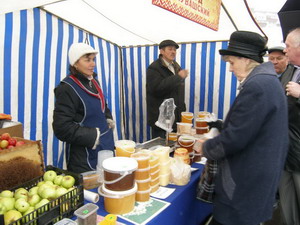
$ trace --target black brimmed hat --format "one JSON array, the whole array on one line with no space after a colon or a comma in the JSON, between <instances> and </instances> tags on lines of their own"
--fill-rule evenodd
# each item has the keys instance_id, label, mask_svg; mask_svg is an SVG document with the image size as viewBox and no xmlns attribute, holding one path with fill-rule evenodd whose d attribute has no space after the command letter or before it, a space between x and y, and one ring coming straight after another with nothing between
<instances>
[{"instance_id":1,"label":"black brimmed hat","mask_svg":"<svg viewBox=\"0 0 300 225\"><path fill-rule=\"evenodd\" d=\"M159 45L159 49L161 49L168 46L172 46L176 47L177 50L179 47L179 45L175 42L172 40L166 40L162 41Z\"/></svg>"},{"instance_id":2,"label":"black brimmed hat","mask_svg":"<svg viewBox=\"0 0 300 225\"><path fill-rule=\"evenodd\" d=\"M257 33L246 31L236 31L231 34L229 42L227 49L223 49L219 50L220 55L225 55L238 56L251 59L261 63L263 62L263 57L265 54L267 49L266 47L266 43L267 43L266 39Z\"/></svg>"}]
</instances>

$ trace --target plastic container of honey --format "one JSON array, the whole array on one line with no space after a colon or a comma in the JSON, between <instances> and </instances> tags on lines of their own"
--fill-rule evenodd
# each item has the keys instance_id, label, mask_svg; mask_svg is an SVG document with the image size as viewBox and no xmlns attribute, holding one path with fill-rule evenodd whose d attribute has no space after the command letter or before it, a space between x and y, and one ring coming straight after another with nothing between
<instances>
[{"instance_id":1,"label":"plastic container of honey","mask_svg":"<svg viewBox=\"0 0 300 225\"><path fill-rule=\"evenodd\" d=\"M116 156L130 157L135 151L136 142L129 140L119 140L115 142L116 152Z\"/></svg>"},{"instance_id":2,"label":"plastic container of honey","mask_svg":"<svg viewBox=\"0 0 300 225\"><path fill-rule=\"evenodd\" d=\"M133 158L137 160L138 164L138 169L142 169L147 168L150 166L149 162L150 156L149 154L140 152L136 152L138 153L133 153L131 156L131 158Z\"/></svg>"},{"instance_id":3,"label":"plastic container of honey","mask_svg":"<svg viewBox=\"0 0 300 225\"><path fill-rule=\"evenodd\" d=\"M172 133L168 133L168 140L171 141L177 141L177 133L171 132Z\"/></svg>"},{"instance_id":4,"label":"plastic container of honey","mask_svg":"<svg viewBox=\"0 0 300 225\"><path fill-rule=\"evenodd\" d=\"M157 165L156 165L152 167L150 167L150 174L153 173L157 172L158 170L159 172L160 166L158 163Z\"/></svg>"},{"instance_id":5,"label":"plastic container of honey","mask_svg":"<svg viewBox=\"0 0 300 225\"><path fill-rule=\"evenodd\" d=\"M177 132L179 135L186 134L191 134L191 130L193 125L192 123L181 123L177 122Z\"/></svg>"},{"instance_id":6,"label":"plastic container of honey","mask_svg":"<svg viewBox=\"0 0 300 225\"><path fill-rule=\"evenodd\" d=\"M158 183L153 186L151 186L151 190L150 193L152 193L158 190L160 186L159 180L158 178Z\"/></svg>"},{"instance_id":7,"label":"plastic container of honey","mask_svg":"<svg viewBox=\"0 0 300 225\"><path fill-rule=\"evenodd\" d=\"M153 180L159 177L160 171L160 170L155 171L157 172L151 173L150 174L151 180Z\"/></svg>"},{"instance_id":8,"label":"plastic container of honey","mask_svg":"<svg viewBox=\"0 0 300 225\"><path fill-rule=\"evenodd\" d=\"M170 147L160 147L158 148L153 151L154 155L158 157L159 162L162 163L167 162L169 159Z\"/></svg>"},{"instance_id":9,"label":"plastic container of honey","mask_svg":"<svg viewBox=\"0 0 300 225\"><path fill-rule=\"evenodd\" d=\"M193 113L189 112L181 112L181 122L184 123L192 123L192 122L194 115Z\"/></svg>"},{"instance_id":10,"label":"plastic container of honey","mask_svg":"<svg viewBox=\"0 0 300 225\"><path fill-rule=\"evenodd\" d=\"M148 190L141 191L137 191L136 194L136 201L140 202L144 202L149 201L150 197L150 195L151 189L150 186Z\"/></svg>"},{"instance_id":11,"label":"plastic container of honey","mask_svg":"<svg viewBox=\"0 0 300 225\"><path fill-rule=\"evenodd\" d=\"M104 207L107 212L113 214L123 214L128 213L134 209L136 195L137 189L137 185L134 186L134 188L126 191L113 191L106 189L103 185L98 188L98 192L100 195L104 197Z\"/></svg>"},{"instance_id":12,"label":"plastic container of honey","mask_svg":"<svg viewBox=\"0 0 300 225\"><path fill-rule=\"evenodd\" d=\"M154 186L160 183L159 181L159 177L158 175L155 179L151 179L150 184L150 186Z\"/></svg>"},{"instance_id":13,"label":"plastic container of honey","mask_svg":"<svg viewBox=\"0 0 300 225\"><path fill-rule=\"evenodd\" d=\"M193 152L193 146L195 142L195 138L193 136L189 135L181 135L178 139L178 145L182 148L183 148L187 149L189 153Z\"/></svg>"},{"instance_id":14,"label":"plastic container of honey","mask_svg":"<svg viewBox=\"0 0 300 225\"><path fill-rule=\"evenodd\" d=\"M169 160L165 162L161 163L160 162L160 167L159 174L161 175L166 174L170 172L170 163L171 161L169 157Z\"/></svg>"},{"instance_id":15,"label":"plastic container of honey","mask_svg":"<svg viewBox=\"0 0 300 225\"><path fill-rule=\"evenodd\" d=\"M104 181L103 181L105 188L106 188L113 191L125 191L133 188L135 183L134 181L135 177L135 172L138 168L138 164L136 160L132 158L124 157L113 157L104 160L102 166L103 166L104 176Z\"/></svg>"},{"instance_id":16,"label":"plastic container of honey","mask_svg":"<svg viewBox=\"0 0 300 225\"><path fill-rule=\"evenodd\" d=\"M150 167L154 167L159 164L159 160L158 156L155 155L151 155L149 161L149 163Z\"/></svg>"},{"instance_id":17,"label":"plastic container of honey","mask_svg":"<svg viewBox=\"0 0 300 225\"><path fill-rule=\"evenodd\" d=\"M149 179L141 180L136 180L137 185L138 189L138 191L141 191L148 190L150 187L151 178L147 178Z\"/></svg>"},{"instance_id":18,"label":"plastic container of honey","mask_svg":"<svg viewBox=\"0 0 300 225\"><path fill-rule=\"evenodd\" d=\"M186 148L177 148L174 153L174 158L178 158L184 162L184 163L188 164L190 163L190 159L188 151Z\"/></svg>"},{"instance_id":19,"label":"plastic container of honey","mask_svg":"<svg viewBox=\"0 0 300 225\"><path fill-rule=\"evenodd\" d=\"M167 186L169 184L170 178L170 173L168 173L166 174L160 175L159 177L159 181L161 186Z\"/></svg>"},{"instance_id":20,"label":"plastic container of honey","mask_svg":"<svg viewBox=\"0 0 300 225\"><path fill-rule=\"evenodd\" d=\"M150 167L142 169L137 169L135 173L135 179L138 180L145 180L150 178Z\"/></svg>"}]
</instances>

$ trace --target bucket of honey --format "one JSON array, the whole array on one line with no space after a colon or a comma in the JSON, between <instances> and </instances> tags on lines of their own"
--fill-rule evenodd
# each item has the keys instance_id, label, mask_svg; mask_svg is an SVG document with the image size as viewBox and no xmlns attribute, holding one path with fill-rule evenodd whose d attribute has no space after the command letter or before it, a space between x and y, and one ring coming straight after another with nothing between
<instances>
[{"instance_id":1,"label":"bucket of honey","mask_svg":"<svg viewBox=\"0 0 300 225\"><path fill-rule=\"evenodd\" d=\"M181 122L184 123L192 123L192 122L194 115L193 113L189 112L181 112Z\"/></svg>"},{"instance_id":2,"label":"bucket of honey","mask_svg":"<svg viewBox=\"0 0 300 225\"><path fill-rule=\"evenodd\" d=\"M170 173L171 158L170 160L170 157L168 161L162 163L161 161L160 166L159 173L160 175Z\"/></svg>"},{"instance_id":3,"label":"bucket of honey","mask_svg":"<svg viewBox=\"0 0 300 225\"><path fill-rule=\"evenodd\" d=\"M178 158L184 162L184 163L188 164L190 163L190 159L188 151L186 148L177 148L174 153L174 158Z\"/></svg>"},{"instance_id":4,"label":"bucket of honey","mask_svg":"<svg viewBox=\"0 0 300 225\"><path fill-rule=\"evenodd\" d=\"M104 173L104 187L110 190L115 191L125 191L133 188L135 184L134 179L135 181L135 172L138 168L138 164L136 160L132 158L124 157L113 157L104 160L102 165Z\"/></svg>"},{"instance_id":5,"label":"bucket of honey","mask_svg":"<svg viewBox=\"0 0 300 225\"><path fill-rule=\"evenodd\" d=\"M181 135L178 139L178 145L182 148L183 148L187 149L189 153L193 152L193 146L195 142L195 138L193 136L189 135Z\"/></svg>"},{"instance_id":6,"label":"bucket of honey","mask_svg":"<svg viewBox=\"0 0 300 225\"><path fill-rule=\"evenodd\" d=\"M133 153L130 157L136 159L138 163L138 169L148 168L150 166L149 162L150 156L148 153L138 152L137 153Z\"/></svg>"},{"instance_id":7,"label":"bucket of honey","mask_svg":"<svg viewBox=\"0 0 300 225\"><path fill-rule=\"evenodd\" d=\"M123 214L128 213L134 209L135 202L137 189L137 185L135 184L133 188L126 191L114 191L107 189L104 185L99 187L98 189L98 193L102 196L104 197L104 207L107 212L113 214Z\"/></svg>"},{"instance_id":8,"label":"bucket of honey","mask_svg":"<svg viewBox=\"0 0 300 225\"><path fill-rule=\"evenodd\" d=\"M129 140L119 140L115 142L116 154L116 156L130 157L135 151L136 142Z\"/></svg>"}]
</instances>

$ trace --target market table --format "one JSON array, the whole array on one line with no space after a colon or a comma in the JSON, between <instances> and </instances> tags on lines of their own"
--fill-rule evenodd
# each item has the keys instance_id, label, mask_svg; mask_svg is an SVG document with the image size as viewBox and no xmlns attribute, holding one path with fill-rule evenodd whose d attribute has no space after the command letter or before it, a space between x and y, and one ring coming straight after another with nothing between
<instances>
[{"instance_id":1,"label":"market table","mask_svg":"<svg viewBox=\"0 0 300 225\"><path fill-rule=\"evenodd\" d=\"M208 203L203 202L196 199L196 190L200 175L204 167L203 164L195 163L191 166L199 169L192 172L191 178L188 184L183 186L171 185L166 186L172 188L176 188L174 192L168 197L161 200L171 203L171 204L155 217L150 221L146 224L153 225L201 225L212 212L212 205ZM104 216L108 214L104 208L104 200L102 196L97 204L99 207L98 211L98 215ZM118 217L118 221L129 225L134 224L129 222L128 221Z\"/></svg>"}]
</instances>

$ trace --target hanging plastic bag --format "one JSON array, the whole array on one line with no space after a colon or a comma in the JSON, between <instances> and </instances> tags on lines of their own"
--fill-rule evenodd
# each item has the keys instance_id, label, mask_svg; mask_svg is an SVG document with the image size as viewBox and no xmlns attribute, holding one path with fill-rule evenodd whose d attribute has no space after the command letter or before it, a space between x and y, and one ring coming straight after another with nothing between
<instances>
[{"instance_id":1,"label":"hanging plastic bag","mask_svg":"<svg viewBox=\"0 0 300 225\"><path fill-rule=\"evenodd\" d=\"M175 103L174 105L174 99L172 98L168 98L170 99L165 99L162 103L159 108L159 114L158 121L156 121L155 125L160 128L168 132L172 132L173 129L172 128L175 118L174 111L176 107Z\"/></svg>"}]
</instances>

